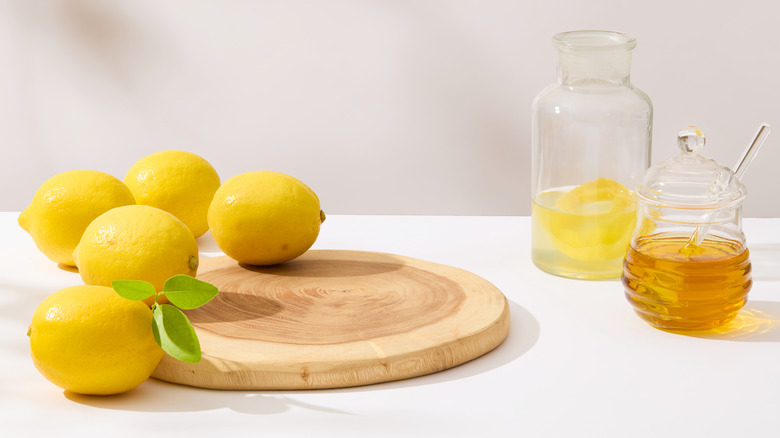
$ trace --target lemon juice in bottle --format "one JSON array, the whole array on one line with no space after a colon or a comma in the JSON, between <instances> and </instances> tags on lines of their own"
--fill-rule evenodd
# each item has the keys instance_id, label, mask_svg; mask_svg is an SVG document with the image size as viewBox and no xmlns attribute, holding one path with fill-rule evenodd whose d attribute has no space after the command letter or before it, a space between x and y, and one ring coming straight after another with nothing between
<instances>
[{"instance_id":1,"label":"lemon juice in bottle","mask_svg":"<svg viewBox=\"0 0 780 438\"><path fill-rule=\"evenodd\" d=\"M622 271L622 264L636 220L636 199L633 193L621 184L606 178L600 178L576 187L566 187L547 190L536 195L532 206L533 252L534 263L542 270L556 275L586 279L606 279L619 277Z\"/></svg>"}]
</instances>

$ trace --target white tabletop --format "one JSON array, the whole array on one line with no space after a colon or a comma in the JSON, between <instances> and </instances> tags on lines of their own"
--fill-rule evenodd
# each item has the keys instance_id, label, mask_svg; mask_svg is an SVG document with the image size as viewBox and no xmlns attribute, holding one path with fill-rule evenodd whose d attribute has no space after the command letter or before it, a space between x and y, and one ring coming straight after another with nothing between
<instances>
[{"instance_id":1,"label":"white tabletop","mask_svg":"<svg viewBox=\"0 0 780 438\"><path fill-rule=\"evenodd\" d=\"M686 436L733 437L756 435L775 436L780 428L780 234L780 219L745 219L744 224L754 270L754 286L733 330L720 335L694 336L672 334L651 328L635 315L625 299L620 281L577 281L550 276L538 270L530 261L530 219L521 217L329 216L314 248L371 250L405 255L466 269L494 283L510 300L511 330L505 342L487 355L452 369L415 379L355 388L305 391L217 391L181 386L151 379L127 394L107 397L87 397L66 393L44 379L32 365L26 331L35 307L50 293L67 286L81 284L79 275L61 270L37 251L30 237L17 226L15 213L0 214L0 436L274 436L480 436L520 436L539 437L608 436L633 437ZM208 235L198 240L205 257L219 251Z\"/></svg>"}]
</instances>

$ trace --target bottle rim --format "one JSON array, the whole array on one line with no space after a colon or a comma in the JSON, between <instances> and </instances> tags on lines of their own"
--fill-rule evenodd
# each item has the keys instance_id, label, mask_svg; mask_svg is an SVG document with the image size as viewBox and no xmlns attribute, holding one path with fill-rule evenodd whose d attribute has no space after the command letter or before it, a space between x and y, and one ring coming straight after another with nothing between
<instances>
[{"instance_id":1,"label":"bottle rim","mask_svg":"<svg viewBox=\"0 0 780 438\"><path fill-rule=\"evenodd\" d=\"M629 51L636 47L636 39L631 35L624 33L615 31L595 30L578 30L559 33L553 36L553 44L559 50L566 52L590 51L597 52L624 51Z\"/></svg>"}]
</instances>

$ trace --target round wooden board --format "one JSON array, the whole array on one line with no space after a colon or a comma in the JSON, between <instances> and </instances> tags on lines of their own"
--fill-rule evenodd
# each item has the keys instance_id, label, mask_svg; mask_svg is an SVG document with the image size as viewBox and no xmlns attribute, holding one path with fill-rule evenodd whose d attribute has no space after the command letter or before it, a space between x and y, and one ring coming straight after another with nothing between
<instances>
[{"instance_id":1,"label":"round wooden board","mask_svg":"<svg viewBox=\"0 0 780 438\"><path fill-rule=\"evenodd\" d=\"M206 388L244 390L331 388L365 385L420 376L453 367L489 352L504 340L509 330L509 310L507 300L499 290L484 279L464 270L402 256L371 252L335 250L311 250L295 260L277 266L263 267L241 265L226 256L202 259L198 277L217 286L220 292L212 301L200 308L186 311L200 339L203 359L195 365L181 362L166 355L152 376L170 382Z\"/></svg>"}]
</instances>

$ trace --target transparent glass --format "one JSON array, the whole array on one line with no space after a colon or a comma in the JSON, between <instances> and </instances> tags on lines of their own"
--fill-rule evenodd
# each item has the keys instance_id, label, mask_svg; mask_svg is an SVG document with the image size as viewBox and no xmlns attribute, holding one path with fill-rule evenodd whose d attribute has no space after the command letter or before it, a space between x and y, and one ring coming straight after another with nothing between
<instances>
[{"instance_id":1,"label":"transparent glass","mask_svg":"<svg viewBox=\"0 0 780 438\"><path fill-rule=\"evenodd\" d=\"M676 331L707 330L720 326L734 319L745 303L752 284L749 254L742 229L742 204L745 194L745 188L731 170L698 154L704 143L704 136L696 127L681 132L678 141L682 154L649 169L644 179L637 187L639 210L636 227L625 260L622 279L627 299L641 318L657 328Z\"/></svg>"},{"instance_id":2,"label":"transparent glass","mask_svg":"<svg viewBox=\"0 0 780 438\"><path fill-rule=\"evenodd\" d=\"M587 279L611 279L620 277L624 258L636 220L636 199L633 189L642 177L650 162L653 110L649 97L630 83L631 53L637 42L630 35L605 31L575 31L555 35L552 42L558 53L558 80L540 92L533 102L532 115L532 259L539 268L549 273L565 277Z\"/></svg>"}]
</instances>

